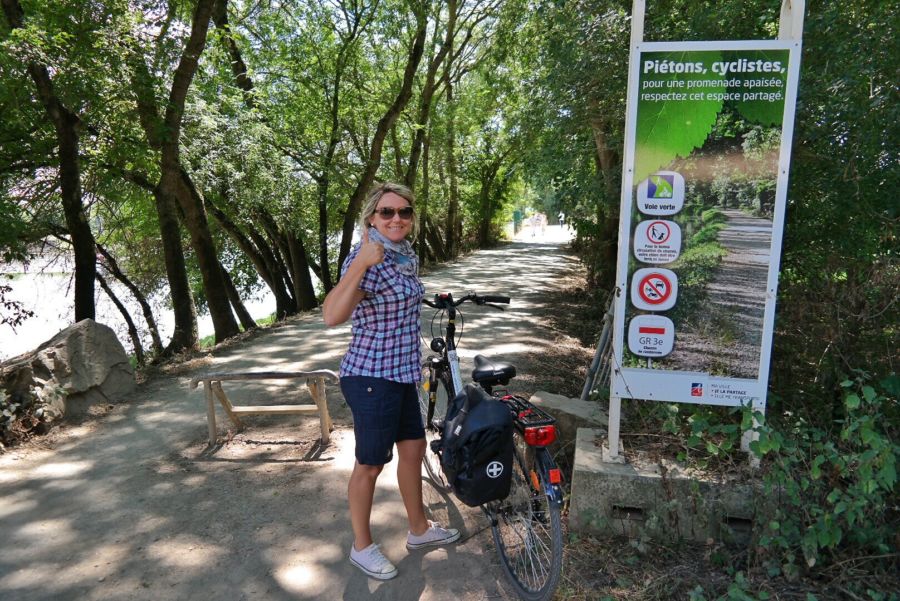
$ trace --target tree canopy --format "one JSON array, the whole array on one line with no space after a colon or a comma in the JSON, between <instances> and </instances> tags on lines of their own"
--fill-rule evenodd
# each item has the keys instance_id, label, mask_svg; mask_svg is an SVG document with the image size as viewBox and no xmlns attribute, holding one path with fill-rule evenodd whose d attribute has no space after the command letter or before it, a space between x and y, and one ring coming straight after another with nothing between
<instances>
[{"instance_id":1,"label":"tree canopy","mask_svg":"<svg viewBox=\"0 0 900 601\"><path fill-rule=\"evenodd\" d=\"M514 208L565 213L577 232L576 248L587 265L592 286L607 290L614 279L631 3L602 0L456 0L449 2L414 0L251 2L221 0L63 1L3 0L4 18L0 20L0 214L6 224L0 237L5 261L23 260L45 240L76 257L75 318L92 315L95 279L117 280L142 304L142 319L134 320L132 339L160 356L197 345L197 311L212 315L218 341L254 325L241 300L265 287L273 295L277 319L314 307L334 284L349 249L362 197L375 180L405 181L419 195L420 255L424 261L442 261L470 247L494 244ZM802 376L837 393L838 374L866 365L890 371L895 330L882 326L897 314L892 291L896 281L897 160L896 19L883 2L809 3L806 23L783 262L781 316L775 352L804 358L774 372L775 379ZM768 39L777 36L777 2L671 2L649 3L644 36L651 40ZM738 116L716 122L714 136L748 156L766 144L759 129ZM161 340L155 324L158 311L173 311L177 329L170 340ZM1 319L8 324L27 317L7 302ZM830 341L823 356L807 347L811 336ZM166 308L151 306L160 296L168 300Z\"/></svg>"}]
</instances>

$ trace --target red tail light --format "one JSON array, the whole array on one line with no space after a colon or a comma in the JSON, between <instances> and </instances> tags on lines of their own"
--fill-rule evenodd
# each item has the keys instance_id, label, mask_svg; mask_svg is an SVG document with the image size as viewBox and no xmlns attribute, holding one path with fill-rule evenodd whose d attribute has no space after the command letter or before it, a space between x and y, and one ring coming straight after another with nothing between
<instances>
[{"instance_id":1,"label":"red tail light","mask_svg":"<svg viewBox=\"0 0 900 601\"><path fill-rule=\"evenodd\" d=\"M551 484L560 484L562 481L562 477L561 472L558 468L554 468L549 471L549 477Z\"/></svg>"},{"instance_id":2,"label":"red tail light","mask_svg":"<svg viewBox=\"0 0 900 601\"><path fill-rule=\"evenodd\" d=\"M552 425L540 426L526 427L524 431L524 439L528 445L541 447L548 446L556 440L556 428Z\"/></svg>"}]
</instances>

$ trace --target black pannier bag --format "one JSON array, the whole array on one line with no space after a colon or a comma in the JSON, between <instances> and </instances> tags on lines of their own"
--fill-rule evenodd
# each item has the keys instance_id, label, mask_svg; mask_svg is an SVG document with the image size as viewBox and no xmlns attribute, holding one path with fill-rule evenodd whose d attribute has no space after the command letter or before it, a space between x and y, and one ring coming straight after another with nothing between
<instances>
[{"instance_id":1,"label":"black pannier bag","mask_svg":"<svg viewBox=\"0 0 900 601\"><path fill-rule=\"evenodd\" d=\"M456 396L449 405L441 442L441 459L442 469L454 493L461 502L473 507L508 496L510 488L513 465L513 423L511 414L506 405L490 396L481 388L473 384L468 384L462 393Z\"/></svg>"}]
</instances>

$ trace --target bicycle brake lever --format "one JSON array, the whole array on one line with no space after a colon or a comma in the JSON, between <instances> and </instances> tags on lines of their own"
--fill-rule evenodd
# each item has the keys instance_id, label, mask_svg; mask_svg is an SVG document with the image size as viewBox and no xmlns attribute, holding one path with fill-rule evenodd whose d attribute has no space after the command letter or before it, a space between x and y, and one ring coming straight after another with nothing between
<instances>
[{"instance_id":1,"label":"bicycle brake lever","mask_svg":"<svg viewBox=\"0 0 900 601\"><path fill-rule=\"evenodd\" d=\"M502 306L490 303L484 303L484 305L497 309L501 311L505 311L506 308Z\"/></svg>"}]
</instances>

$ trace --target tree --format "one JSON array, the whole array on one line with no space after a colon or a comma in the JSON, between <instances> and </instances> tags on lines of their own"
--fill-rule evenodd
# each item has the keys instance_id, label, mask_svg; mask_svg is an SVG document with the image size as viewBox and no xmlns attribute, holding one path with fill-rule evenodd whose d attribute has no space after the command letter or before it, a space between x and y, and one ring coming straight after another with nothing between
<instances>
[{"instance_id":1,"label":"tree","mask_svg":"<svg viewBox=\"0 0 900 601\"><path fill-rule=\"evenodd\" d=\"M139 76L135 78L136 87L140 86L138 100L141 123L150 146L159 150L159 163L160 177L156 187L161 228L166 231L164 238L174 241L173 207L177 205L181 219L189 233L198 261L217 342L239 333L239 329L232 313L224 275L208 225L203 199L181 162L180 137L186 97L206 42L207 32L216 0L199 0L194 11L189 35L173 75L168 100L162 115L153 100L149 71L143 61L143 57L136 57ZM177 249L171 248L171 253L167 251L167 265L171 262L170 286L180 289L184 283L178 267ZM185 293L179 293L179 304L185 304Z\"/></svg>"},{"instance_id":2,"label":"tree","mask_svg":"<svg viewBox=\"0 0 900 601\"><path fill-rule=\"evenodd\" d=\"M95 317L94 292L94 283L96 275L96 260L93 237L82 201L81 178L79 163L79 129L81 124L78 115L62 102L55 88L48 66L35 59L26 58L26 70L34 83L38 97L55 129L56 134L60 192L64 214L74 253L75 277L75 294L74 313L75 321ZM18 0L2 0L2 7L11 31L21 30L25 27L23 10Z\"/></svg>"}]
</instances>

